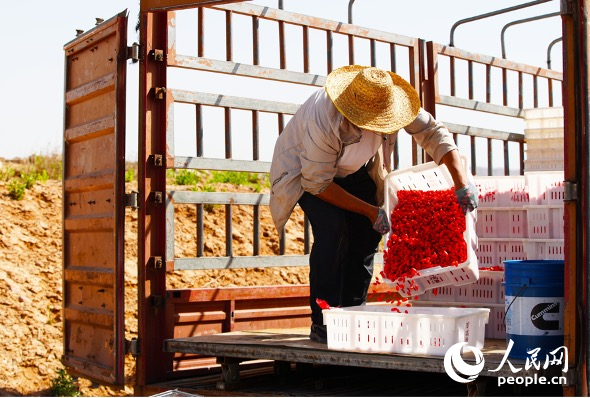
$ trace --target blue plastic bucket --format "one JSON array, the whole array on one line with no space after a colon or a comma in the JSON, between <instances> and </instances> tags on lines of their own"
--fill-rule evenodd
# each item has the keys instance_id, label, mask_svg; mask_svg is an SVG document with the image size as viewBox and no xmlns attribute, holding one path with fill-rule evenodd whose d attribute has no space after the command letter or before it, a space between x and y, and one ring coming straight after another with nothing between
<instances>
[{"instance_id":1,"label":"blue plastic bucket","mask_svg":"<svg viewBox=\"0 0 590 398\"><path fill-rule=\"evenodd\" d=\"M506 339L514 343L509 353L510 357L523 359L531 358L531 353L536 352L538 358L543 361L550 352L564 345L563 327L564 323L564 260L506 260L504 263L505 281Z\"/></svg>"}]
</instances>

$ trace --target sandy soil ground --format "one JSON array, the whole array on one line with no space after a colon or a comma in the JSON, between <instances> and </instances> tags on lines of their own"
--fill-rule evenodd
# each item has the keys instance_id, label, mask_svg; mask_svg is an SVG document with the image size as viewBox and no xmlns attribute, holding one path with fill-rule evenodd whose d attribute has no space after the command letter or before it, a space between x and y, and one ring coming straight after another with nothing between
<instances>
[{"instance_id":1,"label":"sandy soil ground","mask_svg":"<svg viewBox=\"0 0 590 398\"><path fill-rule=\"evenodd\" d=\"M0 396L47 396L52 381L63 366L60 361L63 352L62 327L62 181L50 180L43 183L37 183L27 191L23 200L15 201L8 196L7 183L0 180L0 286L0 317L4 320L0 332ZM169 275L169 287L204 287L291 284L308 283L308 267L240 270L174 272ZM129 208L126 212L125 251L126 280L125 284L126 326L126 338L137 336L137 303L136 299L137 267L137 213ZM187 206L176 211L176 256L181 257L195 256L195 207ZM224 255L225 218L223 206L217 206L206 213L205 250L207 255ZM236 254L251 254L249 211L236 206L234 212L233 249ZM78 379L82 396L120 396L133 394L134 361L129 355L126 361L126 376L129 384L122 390L94 385L88 380ZM261 213L261 251L265 254L278 253L278 237L266 208ZM295 226L288 236L288 252L301 253L303 238L303 227ZM135 187L129 186L128 192Z\"/></svg>"}]
</instances>

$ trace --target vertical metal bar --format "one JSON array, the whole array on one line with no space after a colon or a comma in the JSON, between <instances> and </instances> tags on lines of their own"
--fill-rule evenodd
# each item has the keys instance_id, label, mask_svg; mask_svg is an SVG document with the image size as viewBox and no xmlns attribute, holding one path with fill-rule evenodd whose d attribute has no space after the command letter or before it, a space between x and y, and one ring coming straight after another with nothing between
<instances>
[{"instance_id":1,"label":"vertical metal bar","mask_svg":"<svg viewBox=\"0 0 590 398\"><path fill-rule=\"evenodd\" d=\"M256 256L260 254L260 205L254 205L253 208L253 255Z\"/></svg>"},{"instance_id":2,"label":"vertical metal bar","mask_svg":"<svg viewBox=\"0 0 590 398\"><path fill-rule=\"evenodd\" d=\"M303 38L303 69L304 73L308 73L309 71L309 29L307 26L303 26L302 32Z\"/></svg>"},{"instance_id":3,"label":"vertical metal bar","mask_svg":"<svg viewBox=\"0 0 590 398\"><path fill-rule=\"evenodd\" d=\"M491 66L490 64L486 64L486 74L485 72L486 80L486 103L491 103L491 86L492 88L491 81Z\"/></svg>"},{"instance_id":4,"label":"vertical metal bar","mask_svg":"<svg viewBox=\"0 0 590 398\"><path fill-rule=\"evenodd\" d=\"M232 36L232 11L228 10L225 11L226 23L226 60L228 61L232 61L233 59Z\"/></svg>"},{"instance_id":5,"label":"vertical metal bar","mask_svg":"<svg viewBox=\"0 0 590 398\"><path fill-rule=\"evenodd\" d=\"M507 70L506 68L502 68L502 83L503 101L503 105L506 106L508 105L508 98L507 79Z\"/></svg>"},{"instance_id":6,"label":"vertical metal bar","mask_svg":"<svg viewBox=\"0 0 590 398\"><path fill-rule=\"evenodd\" d=\"M547 78L548 86L548 103L549 107L553 107L554 105L554 100L553 83L553 79L549 78Z\"/></svg>"},{"instance_id":7,"label":"vertical metal bar","mask_svg":"<svg viewBox=\"0 0 590 398\"><path fill-rule=\"evenodd\" d=\"M140 15L140 42L146 44L141 46L142 55L140 63L139 82L139 166L138 188L139 192L138 245L138 332L139 349L142 355L138 357L136 383L143 386L164 380L168 371L172 371L172 356L160 350L154 350L153 347L161 347L165 338L165 328L156 328L152 325L165 325L165 312L156 310L150 304L150 296L165 296L166 286L166 273L149 266L154 256L162 256L165 251L165 206L150 201L151 193L155 191L166 192L166 168L155 166L150 160L150 156L155 153L165 153L166 115L165 102L154 98L151 94L155 87L167 87L166 63L155 61L147 55L155 49L167 49L169 18L174 18L174 13L163 12L153 13L142 11Z\"/></svg>"},{"instance_id":8,"label":"vertical metal bar","mask_svg":"<svg viewBox=\"0 0 590 398\"><path fill-rule=\"evenodd\" d=\"M397 68L396 55L396 47L395 43L390 43L390 65L391 71L396 72Z\"/></svg>"},{"instance_id":9,"label":"vertical metal bar","mask_svg":"<svg viewBox=\"0 0 590 398\"><path fill-rule=\"evenodd\" d=\"M232 151L231 116L231 108L227 107L224 107L224 111L225 133L225 155L226 159L232 159Z\"/></svg>"},{"instance_id":10,"label":"vertical metal bar","mask_svg":"<svg viewBox=\"0 0 590 398\"><path fill-rule=\"evenodd\" d=\"M197 157L202 157L204 148L203 141L204 130L203 129L203 118L202 105L198 104L195 107L196 129L196 151Z\"/></svg>"},{"instance_id":11,"label":"vertical metal bar","mask_svg":"<svg viewBox=\"0 0 590 398\"><path fill-rule=\"evenodd\" d=\"M525 154L524 147L524 143L520 141L519 146L520 155L519 157L520 161L519 170L519 175L524 175L524 152Z\"/></svg>"},{"instance_id":12,"label":"vertical metal bar","mask_svg":"<svg viewBox=\"0 0 590 398\"><path fill-rule=\"evenodd\" d=\"M204 257L204 204L196 204L196 215L197 229L196 233L197 251L197 257Z\"/></svg>"},{"instance_id":13,"label":"vertical metal bar","mask_svg":"<svg viewBox=\"0 0 590 398\"><path fill-rule=\"evenodd\" d=\"M518 73L518 96L519 100L518 105L519 109L523 109L524 107L524 93L523 74L520 70Z\"/></svg>"},{"instance_id":14,"label":"vertical metal bar","mask_svg":"<svg viewBox=\"0 0 590 398\"><path fill-rule=\"evenodd\" d=\"M226 256L230 257L233 256L232 239L233 234L232 217L232 204L226 204L225 207L226 240ZM226 159L232 159L232 145L231 122L231 108L224 107L225 135L225 155Z\"/></svg>"},{"instance_id":15,"label":"vertical metal bar","mask_svg":"<svg viewBox=\"0 0 590 398\"><path fill-rule=\"evenodd\" d=\"M253 44L253 65L259 65L259 17L257 16L253 16L252 19Z\"/></svg>"},{"instance_id":16,"label":"vertical metal bar","mask_svg":"<svg viewBox=\"0 0 590 398\"><path fill-rule=\"evenodd\" d=\"M204 40L205 36L204 31L204 9L203 7L199 7L197 11L197 37L198 43L197 41L198 46L197 53L199 57L204 57Z\"/></svg>"},{"instance_id":17,"label":"vertical metal bar","mask_svg":"<svg viewBox=\"0 0 590 398\"><path fill-rule=\"evenodd\" d=\"M286 69L286 58L285 37L285 24L282 20L278 22L279 44L280 68L281 69Z\"/></svg>"},{"instance_id":18,"label":"vertical metal bar","mask_svg":"<svg viewBox=\"0 0 590 398\"><path fill-rule=\"evenodd\" d=\"M252 110L252 136L253 152L252 157L253 155L253 160L259 160L259 111L257 110Z\"/></svg>"},{"instance_id":19,"label":"vertical metal bar","mask_svg":"<svg viewBox=\"0 0 590 398\"><path fill-rule=\"evenodd\" d=\"M510 174L509 154L509 145L508 147L509 142L505 140L503 142L504 168L504 175L507 176Z\"/></svg>"},{"instance_id":20,"label":"vertical metal bar","mask_svg":"<svg viewBox=\"0 0 590 398\"><path fill-rule=\"evenodd\" d=\"M492 144L492 140L491 138L487 138L487 149L488 159L487 157L488 176L492 176L493 174L493 164L492 159L493 161Z\"/></svg>"},{"instance_id":21,"label":"vertical metal bar","mask_svg":"<svg viewBox=\"0 0 590 398\"><path fill-rule=\"evenodd\" d=\"M326 31L326 35L327 55L327 74L329 74L333 69L333 43L332 32L330 31Z\"/></svg>"},{"instance_id":22,"label":"vertical metal bar","mask_svg":"<svg viewBox=\"0 0 590 398\"><path fill-rule=\"evenodd\" d=\"M471 165L471 172L474 177L477 173L477 169L476 142L476 137L474 136L470 136L470 145Z\"/></svg>"},{"instance_id":23,"label":"vertical metal bar","mask_svg":"<svg viewBox=\"0 0 590 398\"><path fill-rule=\"evenodd\" d=\"M253 255L259 255L260 251L260 205L253 205ZM256 110L252 110L252 120L253 152L252 156L254 160L259 160L259 112Z\"/></svg>"},{"instance_id":24,"label":"vertical metal bar","mask_svg":"<svg viewBox=\"0 0 590 398\"><path fill-rule=\"evenodd\" d=\"M374 67L376 66L376 42L374 39L370 39L370 50L371 66Z\"/></svg>"},{"instance_id":25,"label":"vertical metal bar","mask_svg":"<svg viewBox=\"0 0 590 398\"><path fill-rule=\"evenodd\" d=\"M354 53L354 36L352 35L348 35L348 45L349 61L349 65L354 65L355 54Z\"/></svg>"},{"instance_id":26,"label":"vertical metal bar","mask_svg":"<svg viewBox=\"0 0 590 398\"><path fill-rule=\"evenodd\" d=\"M468 91L469 99L473 99L474 97L473 74L473 61L469 59L468 64Z\"/></svg>"},{"instance_id":27,"label":"vertical metal bar","mask_svg":"<svg viewBox=\"0 0 590 398\"><path fill-rule=\"evenodd\" d=\"M533 88L534 108L537 108L539 104L538 103L538 77L537 75L533 75Z\"/></svg>"},{"instance_id":28,"label":"vertical metal bar","mask_svg":"<svg viewBox=\"0 0 590 398\"><path fill-rule=\"evenodd\" d=\"M450 58L449 56L450 68L450 77L449 75L450 81L450 95L455 97L456 93L455 70L455 57L451 56Z\"/></svg>"},{"instance_id":29,"label":"vertical metal bar","mask_svg":"<svg viewBox=\"0 0 590 398\"><path fill-rule=\"evenodd\" d=\"M226 238L226 256L231 257L233 256L232 237L233 237L232 210L232 204L225 204L225 216Z\"/></svg>"}]
</instances>

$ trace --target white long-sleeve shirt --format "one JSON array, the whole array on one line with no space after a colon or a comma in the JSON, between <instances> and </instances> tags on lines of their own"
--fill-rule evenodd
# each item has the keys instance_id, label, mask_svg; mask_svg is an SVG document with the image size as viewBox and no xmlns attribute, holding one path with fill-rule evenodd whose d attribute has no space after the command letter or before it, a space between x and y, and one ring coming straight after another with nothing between
<instances>
[{"instance_id":1,"label":"white long-sleeve shirt","mask_svg":"<svg viewBox=\"0 0 590 398\"><path fill-rule=\"evenodd\" d=\"M339 174L340 161L346 156L346 148L353 145L369 145L370 149L358 147L354 152L363 154L367 158L354 160L361 165L369 161L369 173L376 182L378 193L383 194L383 177L391 170L390 163L397 132L381 136L381 142L375 151L375 140L362 140L363 131L348 121L335 107L323 88L316 91L299 109L279 136L275 145L270 172L271 187L270 210L276 227L279 231L286 223L298 200L306 191L314 195L321 193ZM439 164L446 153L457 148L450 133L444 125L433 118L431 114L421 108L415 120L403 129ZM345 175L344 166L340 172Z\"/></svg>"}]
</instances>

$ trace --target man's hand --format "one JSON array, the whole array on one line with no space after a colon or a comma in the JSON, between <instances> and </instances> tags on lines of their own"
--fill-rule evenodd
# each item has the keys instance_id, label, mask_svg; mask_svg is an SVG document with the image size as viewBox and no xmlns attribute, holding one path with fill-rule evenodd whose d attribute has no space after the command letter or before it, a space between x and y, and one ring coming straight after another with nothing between
<instances>
[{"instance_id":1,"label":"man's hand","mask_svg":"<svg viewBox=\"0 0 590 398\"><path fill-rule=\"evenodd\" d=\"M469 183L468 185L458 190L455 190L456 197L458 202L462 209L465 214L472 211L478 207L478 193L477 188L472 184L474 183Z\"/></svg>"},{"instance_id":2,"label":"man's hand","mask_svg":"<svg viewBox=\"0 0 590 398\"><path fill-rule=\"evenodd\" d=\"M386 213L384 209L380 208L379 207L378 215L373 227L376 231L383 235L387 234L390 230L390 224Z\"/></svg>"}]
</instances>

